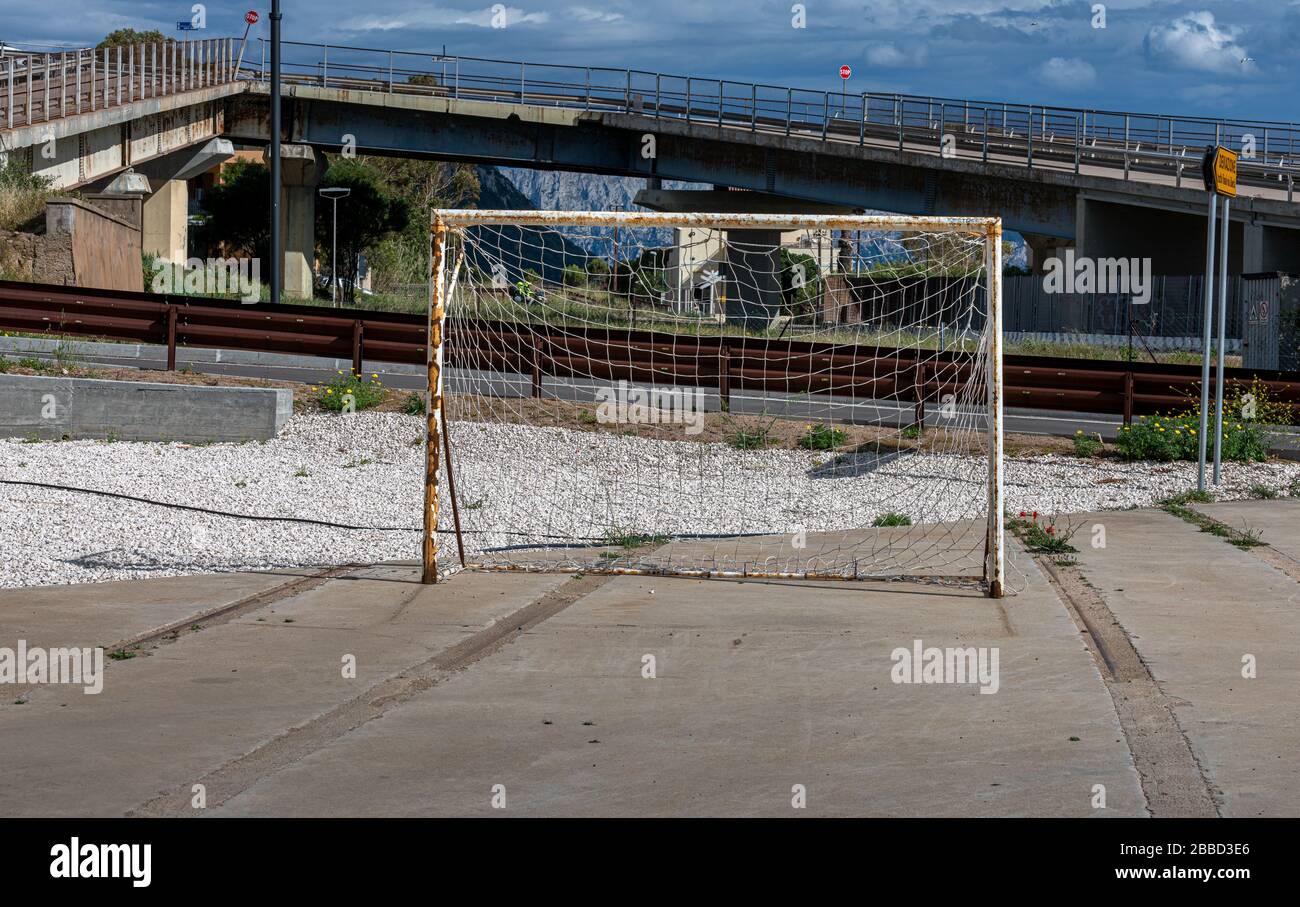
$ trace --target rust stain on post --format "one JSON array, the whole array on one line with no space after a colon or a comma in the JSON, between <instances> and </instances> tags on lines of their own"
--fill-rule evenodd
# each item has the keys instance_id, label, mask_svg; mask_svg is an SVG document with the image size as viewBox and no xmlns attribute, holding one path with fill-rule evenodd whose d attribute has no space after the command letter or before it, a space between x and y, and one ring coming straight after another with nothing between
<instances>
[{"instance_id":1,"label":"rust stain on post","mask_svg":"<svg viewBox=\"0 0 1300 907\"><path fill-rule=\"evenodd\" d=\"M988 442L989 446L988 515L984 572L988 596L995 598L1003 598L1005 583L1005 546L1003 514L1004 475L1003 470L1003 403L1002 296L1001 279L1002 257L1002 231L1000 218L989 224L986 235L986 264L988 285L987 324L989 343L986 376L988 403Z\"/></svg>"},{"instance_id":2,"label":"rust stain on post","mask_svg":"<svg viewBox=\"0 0 1300 907\"><path fill-rule=\"evenodd\" d=\"M423 566L422 583L429 584L437 583L438 469L442 402L442 339L445 308L443 284L446 228L441 218L435 216L432 237L431 264L431 293L428 321L428 387L426 395L426 451L422 558Z\"/></svg>"}]
</instances>

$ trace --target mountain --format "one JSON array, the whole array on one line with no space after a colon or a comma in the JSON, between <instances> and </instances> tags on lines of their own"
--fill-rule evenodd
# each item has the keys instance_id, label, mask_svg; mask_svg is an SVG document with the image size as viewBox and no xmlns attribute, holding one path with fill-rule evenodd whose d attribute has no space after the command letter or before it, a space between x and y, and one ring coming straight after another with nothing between
<instances>
[{"instance_id":1,"label":"mountain","mask_svg":"<svg viewBox=\"0 0 1300 907\"><path fill-rule=\"evenodd\" d=\"M482 187L478 208L592 211L641 210L632 203L636 193L645 186L645 179L571 172L483 166L478 168ZM565 239L574 247L570 252L580 249L588 256L610 257L614 253L612 231L592 228L574 232ZM670 244L671 236L667 230L642 229L624 232L621 256L627 257L632 247L651 248ZM1004 258L1005 267L1023 267L1026 262L1026 248L1016 233L1008 233L1007 238L1014 248ZM897 254L896 250L890 253L865 241L860 254L869 261ZM710 188L704 184L664 180L663 189L697 189Z\"/></svg>"}]
</instances>

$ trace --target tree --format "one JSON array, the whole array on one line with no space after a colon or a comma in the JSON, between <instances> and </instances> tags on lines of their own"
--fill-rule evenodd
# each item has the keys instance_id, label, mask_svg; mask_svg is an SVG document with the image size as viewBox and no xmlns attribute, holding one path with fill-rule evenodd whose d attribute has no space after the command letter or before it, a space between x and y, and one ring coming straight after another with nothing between
<instances>
[{"instance_id":1,"label":"tree","mask_svg":"<svg viewBox=\"0 0 1300 907\"><path fill-rule=\"evenodd\" d=\"M262 164L237 159L222 169L219 182L204 194L204 206L208 214L207 222L195 233L194 244L212 251L250 255L268 263L270 259L270 221L268 207L270 184L268 168Z\"/></svg>"},{"instance_id":2,"label":"tree","mask_svg":"<svg viewBox=\"0 0 1300 907\"><path fill-rule=\"evenodd\" d=\"M350 189L349 195L338 203L337 245L339 258L337 271L349 301L355 301L355 283L360 256L378 244L381 239L406 230L411 222L411 205L408 199L394 192L385 183L375 168L358 158L334 157L324 176L320 187L344 187ZM322 259L327 261L334 247L333 204L317 204L316 235L323 252ZM334 262L329 262L330 271L334 272Z\"/></svg>"},{"instance_id":3,"label":"tree","mask_svg":"<svg viewBox=\"0 0 1300 907\"><path fill-rule=\"evenodd\" d=\"M139 31L129 28L122 28L109 33L95 48L99 50L106 48L123 47L141 44L174 43L175 39L167 37L160 30Z\"/></svg>"},{"instance_id":4,"label":"tree","mask_svg":"<svg viewBox=\"0 0 1300 907\"><path fill-rule=\"evenodd\" d=\"M472 165L371 156L355 158L375 171L390 192L408 200L413 213L405 230L380 240L368 254L376 277L387 287L424 283L427 279L429 243L429 211L434 208L471 207L477 202L480 190L476 169Z\"/></svg>"}]
</instances>

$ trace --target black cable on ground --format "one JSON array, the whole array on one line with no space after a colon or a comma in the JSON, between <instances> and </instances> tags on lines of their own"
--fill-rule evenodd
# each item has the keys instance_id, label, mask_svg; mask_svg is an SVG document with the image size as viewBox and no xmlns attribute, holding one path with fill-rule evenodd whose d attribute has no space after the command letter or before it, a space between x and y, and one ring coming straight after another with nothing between
<instances>
[{"instance_id":1,"label":"black cable on ground","mask_svg":"<svg viewBox=\"0 0 1300 907\"><path fill-rule=\"evenodd\" d=\"M359 526L309 518L239 513L157 500L105 490L23 480L0 479L1 484L96 495L173 509L202 513L215 516L238 519L288 522L358 531L409 532L423 532L423 528ZM569 547L588 547L593 544L610 544L607 538L574 539L570 536L544 535L538 533L502 530L482 530L466 529L462 534L485 534L512 535L543 539L565 540ZM674 534L668 540L700 540L761 537L780 534L771 532L762 532L720 534L698 533ZM439 534L455 534L455 529L437 529ZM523 549L538 547L535 545L511 546Z\"/></svg>"}]
</instances>

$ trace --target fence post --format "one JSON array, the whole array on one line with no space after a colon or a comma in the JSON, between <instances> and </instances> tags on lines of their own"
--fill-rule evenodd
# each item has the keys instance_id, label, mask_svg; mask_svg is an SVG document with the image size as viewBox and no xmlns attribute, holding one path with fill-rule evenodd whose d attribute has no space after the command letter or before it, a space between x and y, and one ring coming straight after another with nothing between
<instances>
[{"instance_id":1,"label":"fence post","mask_svg":"<svg viewBox=\"0 0 1300 907\"><path fill-rule=\"evenodd\" d=\"M355 374L360 376L362 372L363 356L363 345L364 341L363 330L363 324L362 319L358 318L353 320L352 341L352 369Z\"/></svg>"},{"instance_id":2,"label":"fence post","mask_svg":"<svg viewBox=\"0 0 1300 907\"><path fill-rule=\"evenodd\" d=\"M719 351L719 358L718 391L721 411L730 412L730 349L729 344L723 343Z\"/></svg>"},{"instance_id":3,"label":"fence post","mask_svg":"<svg viewBox=\"0 0 1300 907\"><path fill-rule=\"evenodd\" d=\"M925 427L925 399L927 375L927 365L923 362L919 362L915 370L915 386L914 423L918 428L919 434L923 434Z\"/></svg>"},{"instance_id":4,"label":"fence post","mask_svg":"<svg viewBox=\"0 0 1300 907\"><path fill-rule=\"evenodd\" d=\"M443 403L443 332L445 317L444 288L444 257L447 231L441 218L434 221L431 269L432 282L428 321L426 425L425 479L423 517L422 560L423 564L422 584L437 583L437 552L436 537L438 525L438 482L437 477L441 425L440 420Z\"/></svg>"},{"instance_id":5,"label":"fence post","mask_svg":"<svg viewBox=\"0 0 1300 907\"><path fill-rule=\"evenodd\" d=\"M1027 121L1027 167L1032 170L1033 164L1033 105L1030 105Z\"/></svg>"},{"instance_id":6,"label":"fence post","mask_svg":"<svg viewBox=\"0 0 1300 907\"><path fill-rule=\"evenodd\" d=\"M170 303L167 307L167 371L176 371L176 347L177 319L178 313L176 305Z\"/></svg>"},{"instance_id":7,"label":"fence post","mask_svg":"<svg viewBox=\"0 0 1300 907\"><path fill-rule=\"evenodd\" d=\"M7 57L7 113L8 127L13 129L14 123L14 80L15 64L16 58L12 57Z\"/></svg>"}]
</instances>

